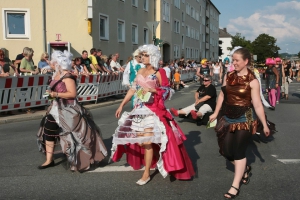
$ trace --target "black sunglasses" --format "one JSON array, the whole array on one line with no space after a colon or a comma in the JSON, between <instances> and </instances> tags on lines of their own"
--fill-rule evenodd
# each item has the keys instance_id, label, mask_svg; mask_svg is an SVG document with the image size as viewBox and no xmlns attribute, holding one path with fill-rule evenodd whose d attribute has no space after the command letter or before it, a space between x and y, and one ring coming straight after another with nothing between
<instances>
[{"instance_id":1,"label":"black sunglasses","mask_svg":"<svg viewBox=\"0 0 300 200\"><path fill-rule=\"evenodd\" d=\"M204 80L206 82L211 80Z\"/></svg>"}]
</instances>

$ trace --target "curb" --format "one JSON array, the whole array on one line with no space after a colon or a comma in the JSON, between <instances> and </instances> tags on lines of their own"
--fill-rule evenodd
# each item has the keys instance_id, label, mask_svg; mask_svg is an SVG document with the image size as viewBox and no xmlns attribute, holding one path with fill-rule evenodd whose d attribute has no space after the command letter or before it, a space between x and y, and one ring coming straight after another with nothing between
<instances>
[{"instance_id":1,"label":"curb","mask_svg":"<svg viewBox=\"0 0 300 200\"><path fill-rule=\"evenodd\" d=\"M29 114L24 114L16 115L0 118L0 125L2 124L6 124L10 123L27 121L40 119L44 117L46 113L46 110L43 110L39 111L35 112L37 113ZM84 105L85 108L90 109L94 109L106 106L108 106L120 103L122 102L123 98L122 99L112 100L106 101L108 102L103 102L95 104Z\"/></svg>"}]
</instances>

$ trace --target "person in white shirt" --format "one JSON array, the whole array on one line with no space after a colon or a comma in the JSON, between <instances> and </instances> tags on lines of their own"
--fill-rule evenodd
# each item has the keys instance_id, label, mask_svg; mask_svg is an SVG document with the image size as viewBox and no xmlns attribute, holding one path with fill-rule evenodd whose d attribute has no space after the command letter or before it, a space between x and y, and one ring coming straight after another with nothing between
<instances>
[{"instance_id":1,"label":"person in white shirt","mask_svg":"<svg viewBox=\"0 0 300 200\"><path fill-rule=\"evenodd\" d=\"M168 79L170 83L171 71L167 63L166 63L164 67L162 68L165 70L167 78L168 78Z\"/></svg>"},{"instance_id":2,"label":"person in white shirt","mask_svg":"<svg viewBox=\"0 0 300 200\"><path fill-rule=\"evenodd\" d=\"M114 69L114 71L119 71L123 72L124 70L118 62L117 63L118 54L113 54L112 57L112 59L110 63L110 67Z\"/></svg>"},{"instance_id":3,"label":"person in white shirt","mask_svg":"<svg viewBox=\"0 0 300 200\"><path fill-rule=\"evenodd\" d=\"M127 64L124 71L123 77L122 84L128 86L129 88L131 87L134 80L136 76L137 72L140 68L144 68L145 67L141 62L141 55L138 49L134 51L132 55L133 55L133 59L129 62Z\"/></svg>"}]
</instances>

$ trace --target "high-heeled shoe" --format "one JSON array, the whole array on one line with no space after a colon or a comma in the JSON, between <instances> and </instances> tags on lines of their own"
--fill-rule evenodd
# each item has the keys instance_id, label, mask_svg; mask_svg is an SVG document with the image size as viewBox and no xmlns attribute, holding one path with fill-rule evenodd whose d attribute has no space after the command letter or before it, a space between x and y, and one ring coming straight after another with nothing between
<instances>
[{"instance_id":1,"label":"high-heeled shoe","mask_svg":"<svg viewBox=\"0 0 300 200\"><path fill-rule=\"evenodd\" d=\"M42 165L38 166L38 169L44 169L55 166L55 164L53 160L50 164L46 165Z\"/></svg>"},{"instance_id":2,"label":"high-heeled shoe","mask_svg":"<svg viewBox=\"0 0 300 200\"><path fill-rule=\"evenodd\" d=\"M237 190L237 194L234 195L228 192L223 195L228 195L231 197L228 197L224 196L225 199L233 199L239 195L240 189L237 188L233 186L230 187L235 188L233 189Z\"/></svg>"},{"instance_id":3,"label":"high-heeled shoe","mask_svg":"<svg viewBox=\"0 0 300 200\"><path fill-rule=\"evenodd\" d=\"M146 184L150 181L150 177L148 177L145 181L141 179L136 182L136 184L137 184L141 186Z\"/></svg>"},{"instance_id":4,"label":"high-heeled shoe","mask_svg":"<svg viewBox=\"0 0 300 200\"><path fill-rule=\"evenodd\" d=\"M250 182L250 174L252 167L250 166L246 166L247 170L245 171L243 176L242 178L242 182L245 186L246 185ZM247 177L244 176L247 175Z\"/></svg>"}]
</instances>

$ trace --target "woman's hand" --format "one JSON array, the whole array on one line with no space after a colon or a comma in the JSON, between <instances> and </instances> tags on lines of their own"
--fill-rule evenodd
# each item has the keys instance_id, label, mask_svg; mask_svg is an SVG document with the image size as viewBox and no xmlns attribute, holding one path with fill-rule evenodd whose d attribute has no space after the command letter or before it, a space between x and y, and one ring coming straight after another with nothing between
<instances>
[{"instance_id":1,"label":"woman's hand","mask_svg":"<svg viewBox=\"0 0 300 200\"><path fill-rule=\"evenodd\" d=\"M118 106L120 107L117 109L115 114L116 118L119 118L122 111L122 106Z\"/></svg>"},{"instance_id":2,"label":"woman's hand","mask_svg":"<svg viewBox=\"0 0 300 200\"><path fill-rule=\"evenodd\" d=\"M268 137L270 135L270 131L268 127L266 127L268 126L264 127L263 132L264 130L265 135Z\"/></svg>"},{"instance_id":3,"label":"woman's hand","mask_svg":"<svg viewBox=\"0 0 300 200\"><path fill-rule=\"evenodd\" d=\"M216 121L217 115L216 113L212 113L214 114L210 115L209 120L210 123L214 121L215 119Z\"/></svg>"},{"instance_id":4,"label":"woman's hand","mask_svg":"<svg viewBox=\"0 0 300 200\"><path fill-rule=\"evenodd\" d=\"M148 92L150 92L150 88L143 88L142 91L143 96L144 95Z\"/></svg>"}]
</instances>

